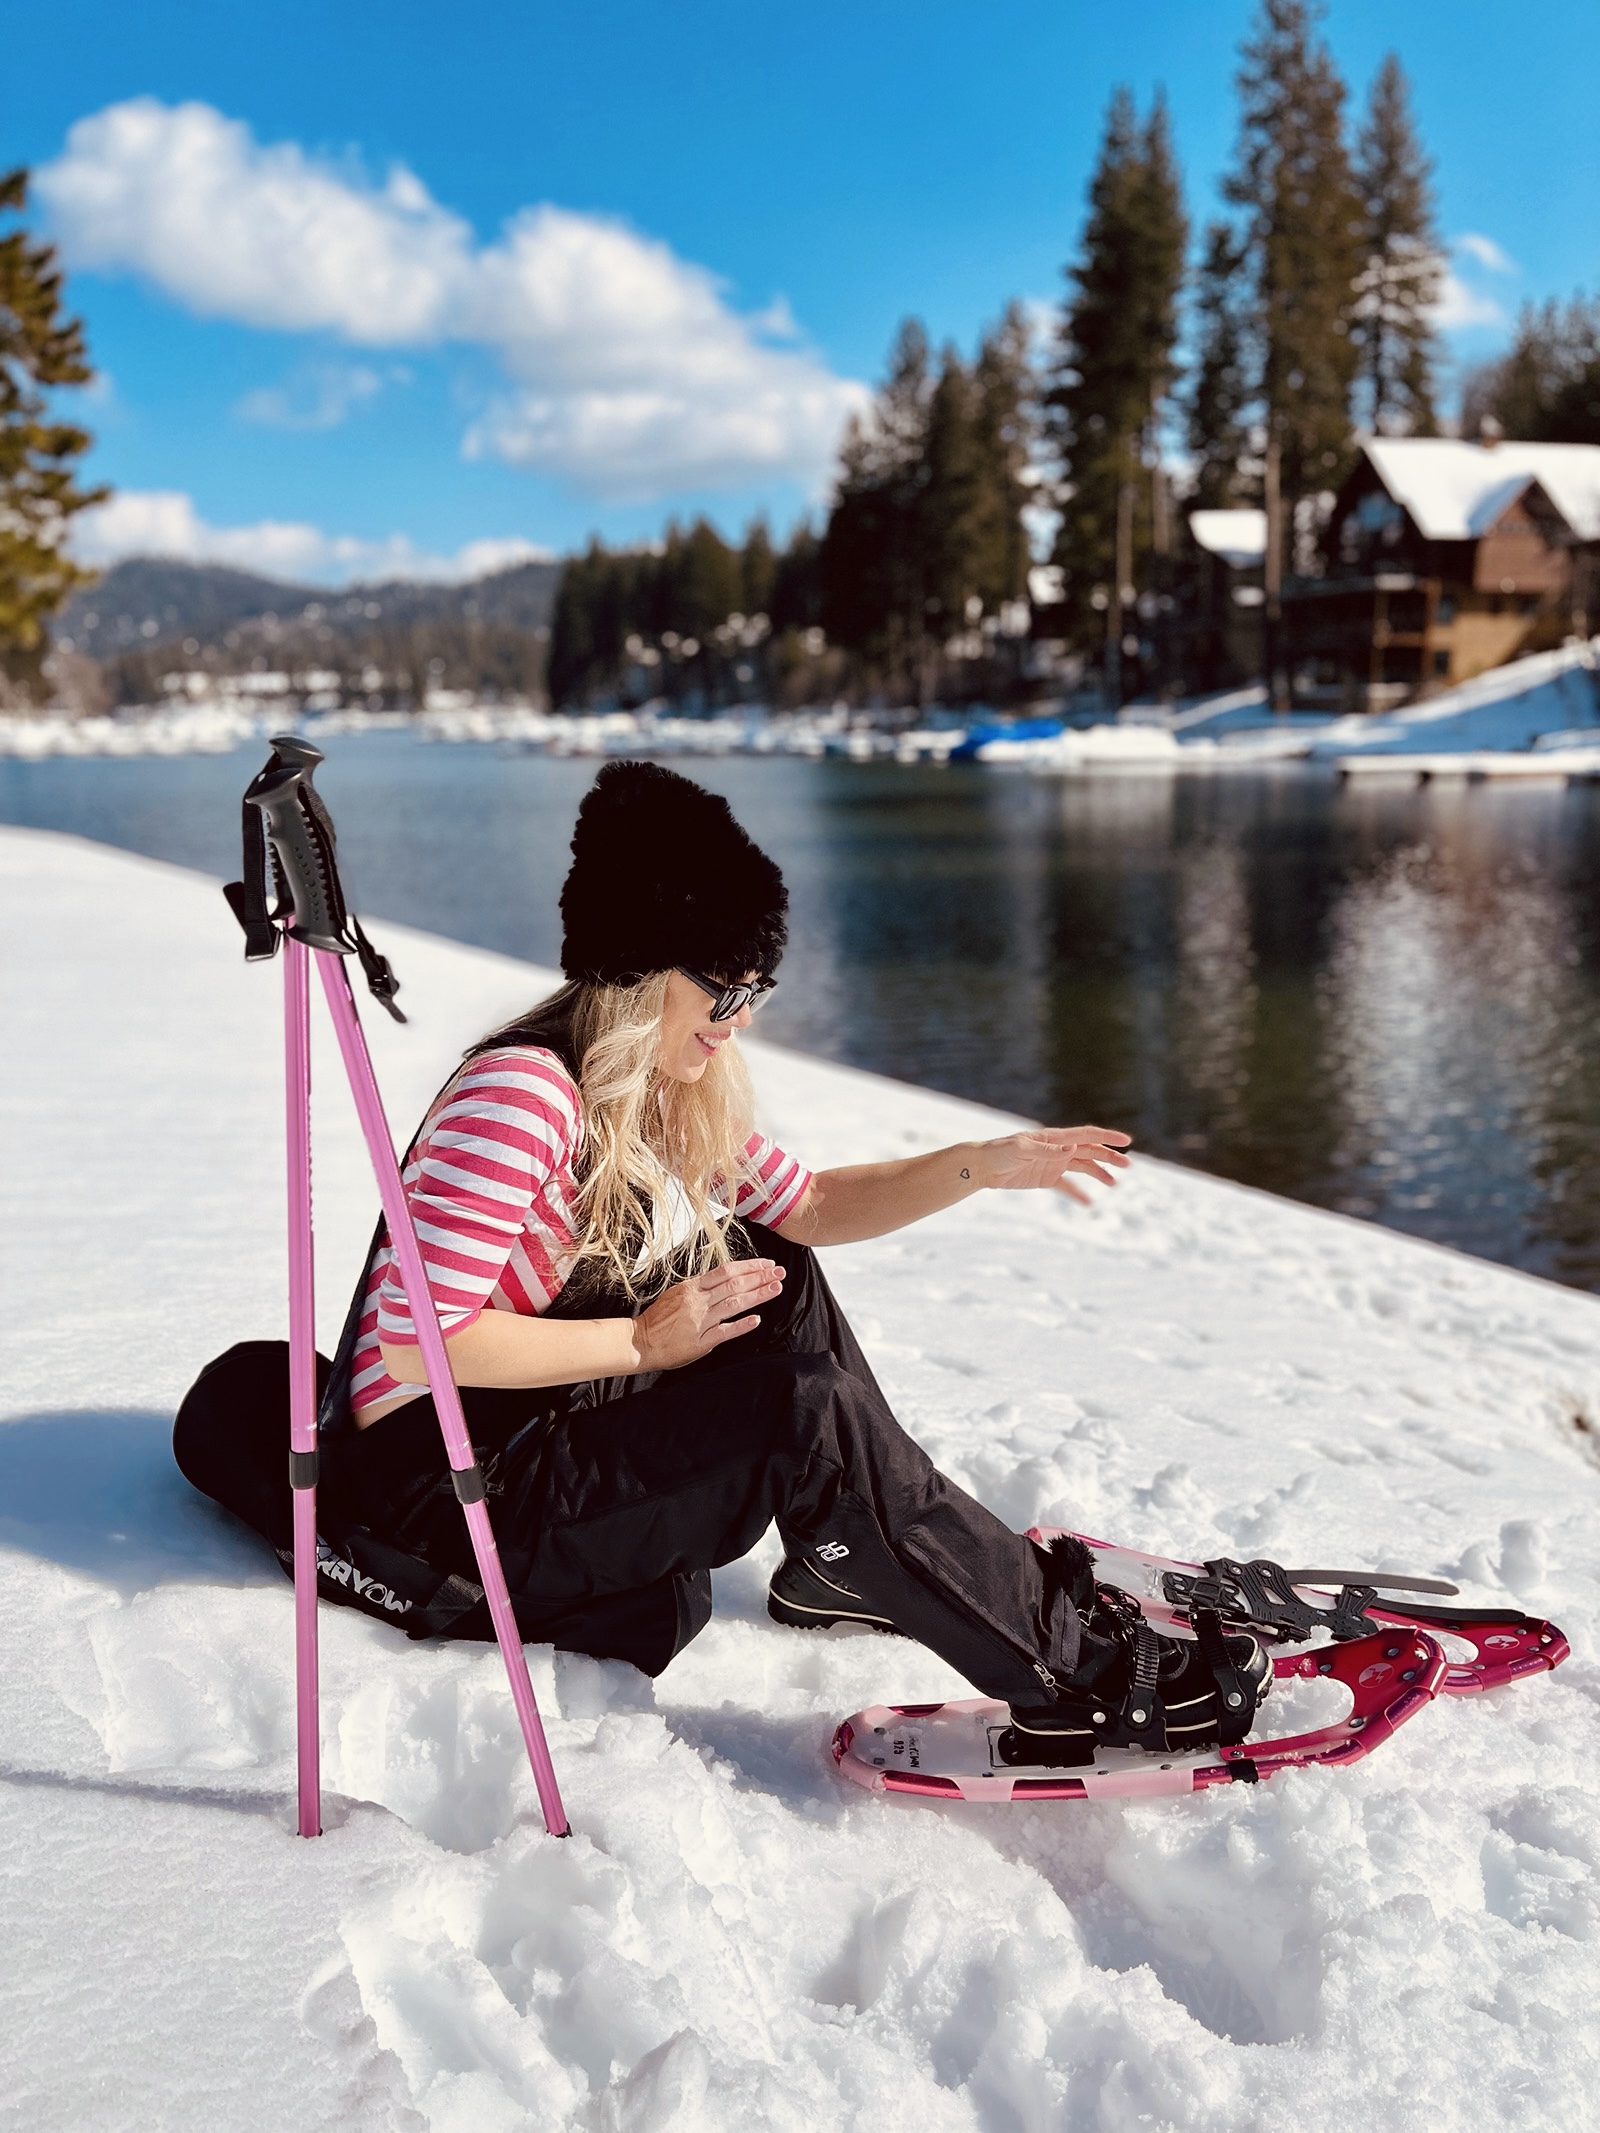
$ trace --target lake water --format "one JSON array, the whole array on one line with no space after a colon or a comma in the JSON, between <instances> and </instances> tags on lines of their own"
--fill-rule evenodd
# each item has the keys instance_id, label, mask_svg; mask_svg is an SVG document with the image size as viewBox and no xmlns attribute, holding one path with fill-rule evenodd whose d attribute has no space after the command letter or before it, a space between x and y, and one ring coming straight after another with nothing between
<instances>
[{"instance_id":1,"label":"lake water","mask_svg":"<svg viewBox=\"0 0 1600 2133\"><path fill-rule=\"evenodd\" d=\"M786 870L793 904L792 946L761 1033L803 1049L1057 1122L1124 1126L1145 1150L1588 1288L1600 1290L1600 793L1595 789L1340 787L1329 775L1297 766L1258 775L1052 779L973 766L950 769L734 757L682 766L720 792ZM548 964L558 955L557 897L573 814L596 766L475 746L428 746L388 733L331 740L319 783L336 814L348 885L358 908ZM238 872L238 795L265 753L261 743L228 757L0 760L0 821L63 829L226 876Z\"/></svg>"}]
</instances>

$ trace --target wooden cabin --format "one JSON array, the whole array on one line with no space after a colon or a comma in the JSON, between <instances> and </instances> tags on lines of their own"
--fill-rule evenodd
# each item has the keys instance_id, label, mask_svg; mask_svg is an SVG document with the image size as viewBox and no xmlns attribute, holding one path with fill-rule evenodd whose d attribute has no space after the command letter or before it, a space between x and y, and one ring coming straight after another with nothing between
<instances>
[{"instance_id":1,"label":"wooden cabin","mask_svg":"<svg viewBox=\"0 0 1600 2133\"><path fill-rule=\"evenodd\" d=\"M1429 696L1504 662L1600 627L1600 446L1378 437L1370 441L1339 493L1323 537L1324 575L1287 581L1283 596L1284 629L1295 703L1328 710L1379 711Z\"/></svg>"},{"instance_id":2,"label":"wooden cabin","mask_svg":"<svg viewBox=\"0 0 1600 2133\"><path fill-rule=\"evenodd\" d=\"M1203 693L1255 682L1262 673L1263 571L1267 532L1266 512L1258 508L1199 508L1187 514L1193 554L1175 652L1191 690Z\"/></svg>"}]
</instances>

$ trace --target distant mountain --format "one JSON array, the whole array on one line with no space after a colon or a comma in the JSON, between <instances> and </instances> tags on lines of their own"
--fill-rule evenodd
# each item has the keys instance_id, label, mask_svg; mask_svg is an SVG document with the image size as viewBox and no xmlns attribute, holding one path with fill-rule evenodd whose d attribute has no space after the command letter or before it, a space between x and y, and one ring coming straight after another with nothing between
<instances>
[{"instance_id":1,"label":"distant mountain","mask_svg":"<svg viewBox=\"0 0 1600 2133\"><path fill-rule=\"evenodd\" d=\"M66 603L55 622L54 637L70 639L76 649L103 660L129 650L193 638L199 650L218 648L232 626L271 617L280 624L323 624L339 635L366 636L366 625L381 618L390 625L472 620L534 630L548 628L562 563L533 561L472 582L453 584L399 580L337 590L287 582L217 565L193 564L174 559L136 557L120 563Z\"/></svg>"},{"instance_id":2,"label":"distant mountain","mask_svg":"<svg viewBox=\"0 0 1600 2133\"><path fill-rule=\"evenodd\" d=\"M122 702L153 702L175 685L169 675L283 672L293 692L331 701L410 706L432 686L535 697L543 687L545 652L561 562L533 561L458 585L397 580L336 590L281 581L229 568L157 558L132 558L117 565L66 603L54 625L55 642L98 661L113 695Z\"/></svg>"},{"instance_id":3,"label":"distant mountain","mask_svg":"<svg viewBox=\"0 0 1600 2133\"><path fill-rule=\"evenodd\" d=\"M219 566L195 565L173 559L139 557L119 563L96 582L73 596L57 615L53 631L57 640L70 639L75 649L103 658L141 642L191 635L202 641L218 636L232 624L270 612L296 612L319 597L314 590Z\"/></svg>"}]
</instances>

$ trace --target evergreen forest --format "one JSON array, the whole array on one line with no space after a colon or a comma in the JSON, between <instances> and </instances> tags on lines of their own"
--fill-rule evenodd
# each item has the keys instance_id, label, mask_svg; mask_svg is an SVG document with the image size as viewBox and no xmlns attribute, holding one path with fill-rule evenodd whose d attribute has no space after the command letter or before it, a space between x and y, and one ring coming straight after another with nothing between
<instances>
[{"instance_id":1,"label":"evergreen forest","mask_svg":"<svg viewBox=\"0 0 1600 2133\"><path fill-rule=\"evenodd\" d=\"M1319 523L1364 434L1438 434L1440 352L1434 320L1444 268L1432 176L1399 60L1385 58L1357 110L1321 35L1318 0L1263 0L1239 59L1236 145L1221 187L1226 213L1194 229L1162 99L1141 112L1125 88L1110 99L1080 238L1052 314L1041 322L1011 305L971 350L932 347L918 319L900 326L871 408L847 428L827 509L776 547L763 523L734 546L703 519L644 550L591 546L564 574L553 617L548 686L556 703L792 704L837 698L889 706L1018 702L1081 681L1112 702L1249 680L1217 621L1187 524L1191 509L1257 508L1267 515L1264 602L1269 617L1285 576L1317 572ZM1506 357L1467 379L1462 432L1600 442L1600 297L1528 310ZM1285 659L1269 628L1261 656L1270 675Z\"/></svg>"},{"instance_id":2,"label":"evergreen forest","mask_svg":"<svg viewBox=\"0 0 1600 2133\"><path fill-rule=\"evenodd\" d=\"M763 519L732 541L704 516L644 546L611 548L597 538L559 570L540 564L449 592L379 586L336 598L193 569L188 605L170 583L141 620L132 591L156 565L121 564L116 601L101 601L69 554L71 520L104 494L76 478L89 433L52 417L51 391L93 378L81 324L67 314L55 253L26 230L27 174L0 177L0 697L146 701L176 683L168 668L226 673L246 664L303 667L344 700L412 705L433 687L548 699L558 706L786 707L842 700L917 715L935 705L1013 705L1083 689L1103 703L1229 686L1262 675L1284 703L1288 658L1275 619L1285 578L1319 572L1321 524L1364 435L1435 435L1441 426L1437 305L1445 269L1431 171L1398 59L1384 59L1357 109L1320 32L1321 0L1261 0L1237 68L1237 127L1218 214L1195 226L1161 95L1142 110L1126 88L1110 98L1077 243L1052 306L1006 305L970 349L933 343L916 317L899 325L876 390L842 435L827 503L777 539ZM1460 433L1600 443L1600 294L1526 308L1505 355L1465 379ZM1260 512L1266 528L1256 635L1245 652L1189 527L1194 510Z\"/></svg>"}]
</instances>

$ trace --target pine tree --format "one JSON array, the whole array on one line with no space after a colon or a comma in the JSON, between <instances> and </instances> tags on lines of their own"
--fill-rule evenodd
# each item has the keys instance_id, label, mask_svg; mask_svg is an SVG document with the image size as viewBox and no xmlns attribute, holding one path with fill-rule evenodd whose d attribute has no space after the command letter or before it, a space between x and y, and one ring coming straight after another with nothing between
<instances>
[{"instance_id":1,"label":"pine tree","mask_svg":"<svg viewBox=\"0 0 1600 2133\"><path fill-rule=\"evenodd\" d=\"M1030 549L1024 512L1032 499L1036 380L1033 375L1029 326L1021 305L1013 303L982 339L973 369L975 442L981 469L981 495L975 530L976 551L973 589L990 617L1027 592Z\"/></svg>"},{"instance_id":2,"label":"pine tree","mask_svg":"<svg viewBox=\"0 0 1600 2133\"><path fill-rule=\"evenodd\" d=\"M803 632L823 627L823 606L820 573L821 542L808 517L799 520L784 549L777 558L768 611L774 638L785 632Z\"/></svg>"},{"instance_id":3,"label":"pine tree","mask_svg":"<svg viewBox=\"0 0 1600 2133\"><path fill-rule=\"evenodd\" d=\"M552 703L557 707L586 700L598 688L606 685L620 665L629 623L624 595L623 558L612 555L595 536L584 553L567 561L558 583L552 617L547 679Z\"/></svg>"},{"instance_id":4,"label":"pine tree","mask_svg":"<svg viewBox=\"0 0 1600 2133\"><path fill-rule=\"evenodd\" d=\"M1506 437L1527 441L1600 442L1600 296L1576 296L1565 306L1556 301L1522 309L1512 347L1505 356L1470 375L1463 398L1462 425L1465 435L1476 435L1486 419L1492 418Z\"/></svg>"},{"instance_id":5,"label":"pine tree","mask_svg":"<svg viewBox=\"0 0 1600 2133\"><path fill-rule=\"evenodd\" d=\"M737 563L715 528L701 517L686 530L675 520L669 522L664 535L663 551L651 576L651 589L644 626L649 634L658 639L665 633L699 642L737 602Z\"/></svg>"},{"instance_id":6,"label":"pine tree","mask_svg":"<svg viewBox=\"0 0 1600 2133\"><path fill-rule=\"evenodd\" d=\"M1417 137L1410 109L1408 84L1395 54L1388 54L1373 83L1367 116L1357 145L1355 175L1362 203L1365 262L1358 276L1354 332L1360 352L1361 412L1369 428L1376 434L1432 434L1435 428L1433 385L1437 340L1431 317L1444 267L1437 236L1430 164Z\"/></svg>"},{"instance_id":7,"label":"pine tree","mask_svg":"<svg viewBox=\"0 0 1600 2133\"><path fill-rule=\"evenodd\" d=\"M916 549L926 638L922 656L929 657L938 641L962 633L982 613L982 597L977 588L985 516L987 480L978 427L978 399L973 380L955 347L947 345L942 354L938 379L930 396L925 436L923 473L918 492ZM919 675L918 700L930 693L929 677Z\"/></svg>"},{"instance_id":8,"label":"pine tree","mask_svg":"<svg viewBox=\"0 0 1600 2133\"><path fill-rule=\"evenodd\" d=\"M1161 470L1144 471L1154 458L1164 404L1175 376L1177 312L1187 228L1165 107L1159 98L1142 128L1129 91L1119 87L1110 104L1078 261L1068 270L1069 292L1061 317L1054 374L1044 400L1059 467L1062 523L1056 546L1070 628L1083 640L1097 632L1097 611L1104 609L1110 687L1117 695L1124 606L1159 513Z\"/></svg>"},{"instance_id":9,"label":"pine tree","mask_svg":"<svg viewBox=\"0 0 1600 2133\"><path fill-rule=\"evenodd\" d=\"M72 517L110 492L78 488L76 463L93 441L83 428L48 419L48 389L88 384L92 378L81 323L62 312L62 278L51 246L30 242L25 230L13 228L0 237L0 667L28 693L38 686L47 618L90 575L68 560L61 546ZM19 168L0 178L0 213L22 216L27 204L27 173Z\"/></svg>"},{"instance_id":10,"label":"pine tree","mask_svg":"<svg viewBox=\"0 0 1600 2133\"><path fill-rule=\"evenodd\" d=\"M1243 49L1240 75L1241 121L1236 167L1224 184L1225 196L1245 212L1243 236L1250 287L1250 321L1263 440L1263 497L1268 519L1265 626L1268 685L1275 708L1288 707L1287 650L1282 640L1280 597L1289 536L1302 501L1336 485L1350 449L1350 407L1359 351L1351 331L1362 252L1363 214L1343 135L1344 88L1329 53L1312 35L1320 10L1313 0L1263 0L1255 32Z\"/></svg>"},{"instance_id":11,"label":"pine tree","mask_svg":"<svg viewBox=\"0 0 1600 2133\"><path fill-rule=\"evenodd\" d=\"M1195 464L1193 503L1200 508L1230 508L1259 498L1259 472L1246 464L1252 443L1249 412L1253 395L1250 371L1244 248L1229 225L1220 222L1209 225L1195 291L1196 355L1186 407L1186 439Z\"/></svg>"},{"instance_id":12,"label":"pine tree","mask_svg":"<svg viewBox=\"0 0 1600 2133\"><path fill-rule=\"evenodd\" d=\"M762 614L770 616L778 566L768 526L763 517L757 517L749 526L739 560L740 610L747 618Z\"/></svg>"},{"instance_id":13,"label":"pine tree","mask_svg":"<svg viewBox=\"0 0 1600 2133\"><path fill-rule=\"evenodd\" d=\"M818 561L823 625L831 639L859 655L894 692L904 694L915 690L924 664L927 625L920 546L923 532L921 494L927 475L926 444L932 388L927 336L914 318L902 324L891 358L889 376L865 419L851 418L841 449L840 471Z\"/></svg>"}]
</instances>

